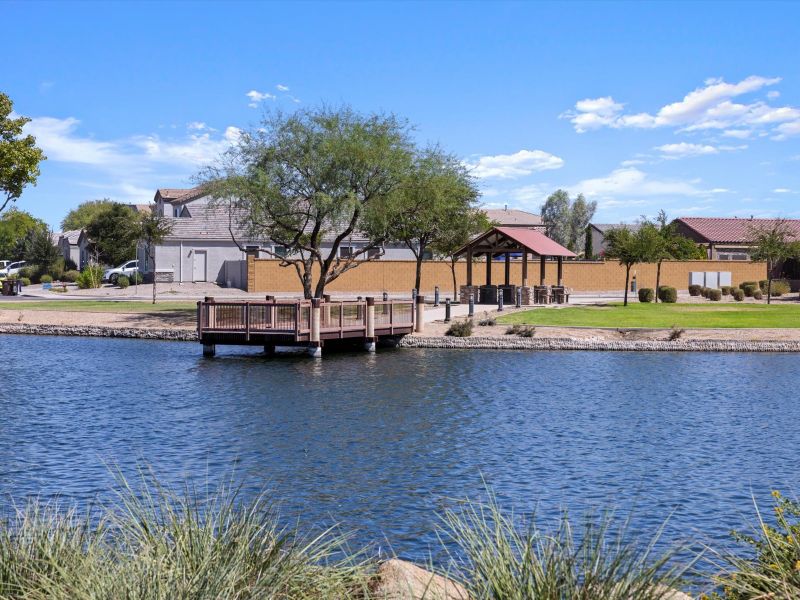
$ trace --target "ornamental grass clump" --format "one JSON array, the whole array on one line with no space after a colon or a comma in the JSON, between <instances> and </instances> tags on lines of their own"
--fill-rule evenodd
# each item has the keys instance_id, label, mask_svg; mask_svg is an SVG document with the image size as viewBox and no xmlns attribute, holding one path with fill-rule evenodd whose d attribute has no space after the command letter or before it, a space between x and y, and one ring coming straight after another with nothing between
<instances>
[{"instance_id":1,"label":"ornamental grass clump","mask_svg":"<svg viewBox=\"0 0 800 600\"><path fill-rule=\"evenodd\" d=\"M446 336L457 337L469 337L472 335L473 327L473 321L471 319L463 321L456 321L452 323L445 333Z\"/></svg>"},{"instance_id":2,"label":"ornamental grass clump","mask_svg":"<svg viewBox=\"0 0 800 600\"><path fill-rule=\"evenodd\" d=\"M786 294L790 293L790 285L788 281L784 279L776 279L771 282L770 291L770 295L774 297L779 297ZM762 291L766 294L766 289Z\"/></svg>"},{"instance_id":3,"label":"ornamental grass clump","mask_svg":"<svg viewBox=\"0 0 800 600\"><path fill-rule=\"evenodd\" d=\"M774 517L769 524L755 503L757 521L751 533L733 532L734 538L750 551L746 553L741 551L711 552L713 570L719 574L714 579L719 588L710 597L715 599L738 600L760 599L777 600L792 600L800 598L800 502L786 498L777 491L773 491L773 509Z\"/></svg>"},{"instance_id":4,"label":"ornamental grass clump","mask_svg":"<svg viewBox=\"0 0 800 600\"><path fill-rule=\"evenodd\" d=\"M117 280L117 284L119 288L124 289L128 288L130 284L130 279L126 276L123 275L119 276Z\"/></svg>"},{"instance_id":5,"label":"ornamental grass clump","mask_svg":"<svg viewBox=\"0 0 800 600\"><path fill-rule=\"evenodd\" d=\"M365 597L367 577L365 566L356 559L346 558L345 540L328 531L307 539L279 525L278 515L263 495L245 502L235 489L225 488L206 496L188 488L179 496L152 483L135 492L123 483L118 502L86 514L33 500L0 526L0 598L78 600L123 598L131 600L204 599L233 598L237 599L342 598Z\"/></svg>"},{"instance_id":6,"label":"ornamental grass clump","mask_svg":"<svg viewBox=\"0 0 800 600\"><path fill-rule=\"evenodd\" d=\"M485 312L482 318L478 322L478 326L495 326L497 323L496 318L491 316Z\"/></svg>"},{"instance_id":7,"label":"ornamental grass clump","mask_svg":"<svg viewBox=\"0 0 800 600\"><path fill-rule=\"evenodd\" d=\"M682 562L676 558L678 554L688 550L684 544L660 552L656 550L663 528L658 530L652 540L643 541L628 535L627 523L616 527L612 513L586 517L580 527L576 527L565 512L554 527L541 530L535 518L527 521L500 509L493 496L485 504L468 504L460 510L448 510L443 515L440 536L446 548L455 547L451 560L452 568L447 574L463 583L472 598L504 600L571 600L575 599L608 600L666 600L692 566L695 560Z\"/></svg>"},{"instance_id":8,"label":"ornamental grass clump","mask_svg":"<svg viewBox=\"0 0 800 600\"><path fill-rule=\"evenodd\" d=\"M102 287L103 268L98 265L87 265L75 281L80 289L92 289Z\"/></svg>"},{"instance_id":9,"label":"ornamental grass clump","mask_svg":"<svg viewBox=\"0 0 800 600\"><path fill-rule=\"evenodd\" d=\"M529 325L515 324L506 329L506 335L516 335L520 337L527 337L529 338L535 336L535 327Z\"/></svg>"}]
</instances>

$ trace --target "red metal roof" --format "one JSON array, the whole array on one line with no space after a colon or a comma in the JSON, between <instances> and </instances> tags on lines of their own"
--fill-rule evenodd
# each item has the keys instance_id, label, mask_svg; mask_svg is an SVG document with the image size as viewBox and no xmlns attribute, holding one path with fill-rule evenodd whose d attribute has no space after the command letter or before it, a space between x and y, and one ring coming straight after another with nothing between
<instances>
[{"instance_id":1,"label":"red metal roof","mask_svg":"<svg viewBox=\"0 0 800 600\"><path fill-rule=\"evenodd\" d=\"M676 219L694 231L708 242L713 243L750 243L753 238L752 229L772 229L778 222L782 221L790 235L800 241L800 220L727 218L689 217Z\"/></svg>"},{"instance_id":2,"label":"red metal roof","mask_svg":"<svg viewBox=\"0 0 800 600\"><path fill-rule=\"evenodd\" d=\"M527 249L531 253L543 256L566 257L573 258L577 255L537 230L518 227L495 227L474 239L454 254L458 256L470 250L477 255L487 253L489 249L499 253L506 249L511 252ZM495 242L487 243L491 238L504 239L505 245Z\"/></svg>"}]
</instances>

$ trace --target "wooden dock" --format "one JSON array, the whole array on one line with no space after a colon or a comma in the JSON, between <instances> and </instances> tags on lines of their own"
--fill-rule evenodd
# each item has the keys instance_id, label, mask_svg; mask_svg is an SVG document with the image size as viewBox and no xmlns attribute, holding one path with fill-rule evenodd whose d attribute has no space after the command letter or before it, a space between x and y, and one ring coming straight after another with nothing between
<instances>
[{"instance_id":1,"label":"wooden dock","mask_svg":"<svg viewBox=\"0 0 800 600\"><path fill-rule=\"evenodd\" d=\"M211 297L197 303L197 325L198 337L203 346L204 355L213 357L217 345L255 345L264 347L265 352L270 353L278 346L295 346L306 347L312 356L321 356L322 347L326 344L362 341L367 351L375 351L376 343L382 338L396 338L413 332L419 316L424 312L424 298L418 296L416 306L412 300L377 300L370 298L359 300L338 300L322 299L300 300L279 300L269 297L264 301L218 301Z\"/></svg>"}]
</instances>

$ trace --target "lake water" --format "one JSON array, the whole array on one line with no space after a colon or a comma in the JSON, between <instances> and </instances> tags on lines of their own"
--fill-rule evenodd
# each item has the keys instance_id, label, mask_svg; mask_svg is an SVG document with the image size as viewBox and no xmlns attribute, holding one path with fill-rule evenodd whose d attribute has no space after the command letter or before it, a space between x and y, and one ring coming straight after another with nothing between
<instances>
[{"instance_id":1,"label":"lake water","mask_svg":"<svg viewBox=\"0 0 800 600\"><path fill-rule=\"evenodd\" d=\"M673 511L667 537L691 536L727 544L729 529L742 526L753 515L751 492L766 503L773 487L796 493L800 479L798 356L787 354L721 354L403 350L327 355L319 362L304 357L268 359L241 349L220 348L216 359L202 359L199 344L106 339L0 336L0 359L4 376L0 390L0 502L7 507L31 495L60 496L82 503L107 497L114 481L108 465L117 465L130 476L140 464L149 464L165 484L221 482L233 476L249 491L272 488L284 515L314 525L337 523L356 532L355 545L371 543L410 558L423 558L435 544L436 512L462 498L481 498L486 481L504 505L526 513L537 507L541 518L554 517L562 506L577 514L590 507L634 508L634 528L653 531Z\"/></svg>"}]
</instances>

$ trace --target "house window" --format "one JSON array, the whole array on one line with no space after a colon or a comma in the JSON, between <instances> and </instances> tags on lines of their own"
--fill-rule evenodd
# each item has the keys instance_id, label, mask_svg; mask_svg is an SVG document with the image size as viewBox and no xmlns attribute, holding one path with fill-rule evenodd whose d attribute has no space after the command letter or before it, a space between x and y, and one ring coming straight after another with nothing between
<instances>
[{"instance_id":1,"label":"house window","mask_svg":"<svg viewBox=\"0 0 800 600\"><path fill-rule=\"evenodd\" d=\"M353 256L356 252L356 248L349 246L340 246L339 251L339 258L348 258Z\"/></svg>"},{"instance_id":2,"label":"house window","mask_svg":"<svg viewBox=\"0 0 800 600\"><path fill-rule=\"evenodd\" d=\"M287 250L285 246L275 245L272 248L272 252L274 256L281 257L285 257L287 254Z\"/></svg>"},{"instance_id":3,"label":"house window","mask_svg":"<svg viewBox=\"0 0 800 600\"><path fill-rule=\"evenodd\" d=\"M372 248L367 251L367 257L370 259L379 259L383 253L383 249L381 248Z\"/></svg>"},{"instance_id":4,"label":"house window","mask_svg":"<svg viewBox=\"0 0 800 600\"><path fill-rule=\"evenodd\" d=\"M425 260L432 260L433 258L433 254L431 250L426 249L422 254L422 259Z\"/></svg>"}]
</instances>

